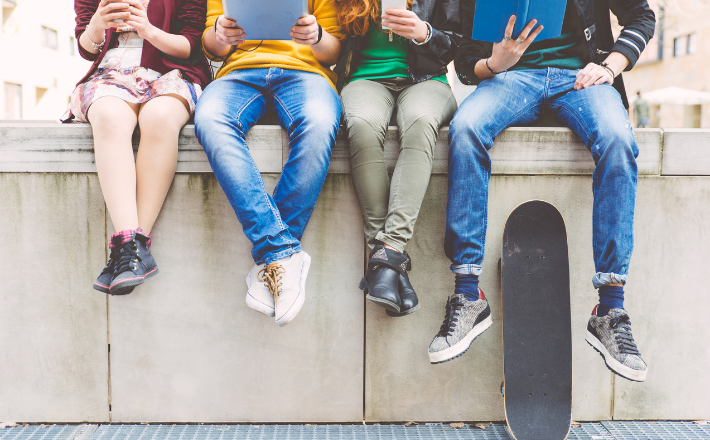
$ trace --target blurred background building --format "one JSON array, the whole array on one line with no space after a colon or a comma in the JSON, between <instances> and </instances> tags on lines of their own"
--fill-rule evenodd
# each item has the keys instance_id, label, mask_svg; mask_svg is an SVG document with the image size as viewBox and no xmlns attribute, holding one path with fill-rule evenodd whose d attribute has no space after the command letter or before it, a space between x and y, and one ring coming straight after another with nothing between
<instances>
[{"instance_id":1,"label":"blurred background building","mask_svg":"<svg viewBox=\"0 0 710 440\"><path fill-rule=\"evenodd\" d=\"M2 23L0 30L0 119L57 119L67 108L70 95L76 83L88 69L90 64L78 55L74 33L74 19L73 0L0 0L2 4ZM710 0L648 0L657 17L656 33L633 70L624 74L628 94L631 101L635 100L637 91L641 91L650 108L650 127L697 127L710 128ZM449 78L458 101L462 101L474 88L462 85L455 76L451 64Z\"/></svg>"},{"instance_id":2,"label":"blurred background building","mask_svg":"<svg viewBox=\"0 0 710 440\"><path fill-rule=\"evenodd\" d=\"M627 91L631 102L636 98L636 94L639 90L650 106L650 126L669 128L679 127L698 128L710 128L710 0L648 0L656 14L657 20L656 33L633 70L624 74Z\"/></svg>"},{"instance_id":3,"label":"blurred background building","mask_svg":"<svg viewBox=\"0 0 710 440\"><path fill-rule=\"evenodd\" d=\"M73 0L0 0L2 4L2 21L0 29L0 119L58 119L68 107L69 98L76 84L88 70L90 64L79 56L74 35L74 17Z\"/></svg>"}]
</instances>

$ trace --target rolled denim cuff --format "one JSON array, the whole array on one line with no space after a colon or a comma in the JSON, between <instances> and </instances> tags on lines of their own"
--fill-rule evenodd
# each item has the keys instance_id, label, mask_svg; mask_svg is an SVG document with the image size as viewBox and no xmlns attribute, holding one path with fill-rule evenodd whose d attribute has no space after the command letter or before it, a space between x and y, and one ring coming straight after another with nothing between
<instances>
[{"instance_id":1,"label":"rolled denim cuff","mask_svg":"<svg viewBox=\"0 0 710 440\"><path fill-rule=\"evenodd\" d=\"M302 248L300 244L296 246L289 246L288 248L280 250L280 251L267 254L261 261L255 261L256 264L269 264L281 259L286 258L295 253L302 251Z\"/></svg>"},{"instance_id":2,"label":"rolled denim cuff","mask_svg":"<svg viewBox=\"0 0 710 440\"><path fill-rule=\"evenodd\" d=\"M627 280L627 275L623 275L612 273L603 273L599 272L594 275L592 282L595 288L610 284L620 283L625 285Z\"/></svg>"},{"instance_id":3,"label":"rolled denim cuff","mask_svg":"<svg viewBox=\"0 0 710 440\"><path fill-rule=\"evenodd\" d=\"M480 276L482 272L482 268L480 265L472 264L462 264L458 265L452 264L450 267L451 272L455 274L463 274Z\"/></svg>"}]
</instances>

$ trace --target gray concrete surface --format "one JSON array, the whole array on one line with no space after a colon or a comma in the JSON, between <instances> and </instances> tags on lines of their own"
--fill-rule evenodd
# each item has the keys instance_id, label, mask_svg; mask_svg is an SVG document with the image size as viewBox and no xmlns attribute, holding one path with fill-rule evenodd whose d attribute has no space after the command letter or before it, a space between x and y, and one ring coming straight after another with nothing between
<instances>
[{"instance_id":1,"label":"gray concrete surface","mask_svg":"<svg viewBox=\"0 0 710 440\"><path fill-rule=\"evenodd\" d=\"M567 223L571 265L574 382L573 419L710 419L708 384L710 325L703 314L708 307L705 273L710 245L705 219L710 215L710 153L706 130L638 130L640 178L636 220L636 246L627 289L627 303L639 347L650 365L648 381L637 385L614 376L584 340L585 323L597 299L590 280L594 269L591 254L591 157L568 129L515 128L502 133L491 152L493 160L487 252L481 284L493 308L494 325L459 359L434 367L427 362L426 349L440 325L453 282L442 248L446 197L446 128L439 135L433 176L409 250L414 262L412 280L423 302L420 312L394 320L366 301L357 287L366 257L360 212L350 183L347 144L341 138L335 148L329 176L303 241L313 259L306 306L294 322L283 328L244 305L245 276L251 266L248 243L189 126L182 131L177 175L155 229L154 250L162 274L127 297L107 298L91 289L92 280L105 264L107 235L112 231L94 170L90 127L0 124L1 256L0 275L8 281L0 289L0 420L128 422L327 422L503 419L499 260L503 221L517 204L536 197L558 205ZM273 187L286 154L284 132L275 126L258 126L248 135L251 149L269 187ZM385 148L391 168L397 156L397 130L391 128Z\"/></svg>"},{"instance_id":2,"label":"gray concrete surface","mask_svg":"<svg viewBox=\"0 0 710 440\"><path fill-rule=\"evenodd\" d=\"M93 280L105 263L105 211L97 177L93 174L0 174L0 256L0 386L0 420L31 420L52 422L93 421L108 421L108 388L107 315L106 296L92 289Z\"/></svg>"}]
</instances>

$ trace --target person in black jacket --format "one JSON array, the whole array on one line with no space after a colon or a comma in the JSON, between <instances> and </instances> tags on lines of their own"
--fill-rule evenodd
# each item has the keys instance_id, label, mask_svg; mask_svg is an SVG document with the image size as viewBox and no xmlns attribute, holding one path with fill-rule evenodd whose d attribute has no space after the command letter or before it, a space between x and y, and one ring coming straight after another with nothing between
<instances>
[{"instance_id":1,"label":"person in black jacket","mask_svg":"<svg viewBox=\"0 0 710 440\"><path fill-rule=\"evenodd\" d=\"M342 90L343 115L348 135L353 183L361 208L368 245L372 248L367 271L360 284L368 299L385 308L389 316L404 316L419 309L419 301L408 277L412 262L404 250L410 238L428 185L432 167L433 151L440 126L450 121L458 106L447 80L447 65L453 60L459 35L459 0L409 0L408 9L389 8L381 12L380 0L339 0L337 17L350 39L346 43L344 53L336 70ZM400 152L390 181L384 155L384 143L388 126L396 106L400 141Z\"/></svg>"},{"instance_id":2,"label":"person in black jacket","mask_svg":"<svg viewBox=\"0 0 710 440\"><path fill-rule=\"evenodd\" d=\"M587 341L602 354L608 367L621 376L637 381L645 380L647 368L633 339L628 315L623 307L624 290L633 246L633 223L637 178L637 147L626 110L627 102L620 73L633 67L654 32L655 17L645 0L568 0L561 36L534 43L542 27L534 19L517 35L512 34L516 17L510 17L504 39L495 44L471 40L475 0L461 0L464 39L455 60L456 71L464 84L478 84L477 88L462 104L450 125L449 182L445 252L452 262L451 269L456 276L456 291L447 304L447 319L429 349L431 362L443 362L463 353L477 336L490 326L490 308L477 286L484 254L491 160L488 152L498 134L509 126L530 124L547 112L577 133L590 151L596 164L593 176L593 253L596 270L592 283L599 291L599 304L595 307L588 324ZM612 38L609 8L624 26L616 41Z\"/></svg>"}]
</instances>

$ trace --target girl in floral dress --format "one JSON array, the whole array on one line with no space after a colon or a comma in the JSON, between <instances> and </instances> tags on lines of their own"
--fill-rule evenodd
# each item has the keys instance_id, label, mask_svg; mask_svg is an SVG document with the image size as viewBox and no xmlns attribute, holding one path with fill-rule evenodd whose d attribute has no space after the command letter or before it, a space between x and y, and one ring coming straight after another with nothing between
<instances>
[{"instance_id":1,"label":"girl in floral dress","mask_svg":"<svg viewBox=\"0 0 710 440\"><path fill-rule=\"evenodd\" d=\"M211 77L208 65L202 53L201 36L205 26L206 0L75 0L76 34L81 56L95 63L73 92L66 120L91 123L94 137L95 160L102 190L116 233L110 239L110 259L94 284L94 289L115 295L130 293L138 285L158 273L158 266L151 254L151 232L174 176L177 162L179 132L191 117L199 96ZM131 138L137 124L141 134L137 156L134 160Z\"/></svg>"}]
</instances>

